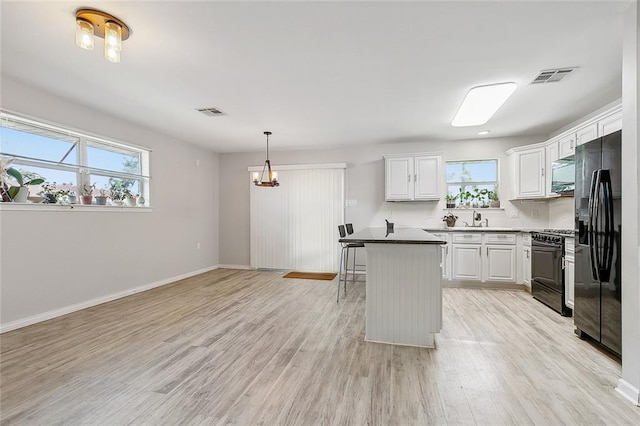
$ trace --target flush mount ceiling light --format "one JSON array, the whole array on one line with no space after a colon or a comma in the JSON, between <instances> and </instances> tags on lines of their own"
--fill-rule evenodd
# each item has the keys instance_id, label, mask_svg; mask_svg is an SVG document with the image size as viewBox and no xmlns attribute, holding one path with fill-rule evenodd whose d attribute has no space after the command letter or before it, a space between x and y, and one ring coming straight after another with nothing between
<instances>
[{"instance_id":1,"label":"flush mount ceiling light","mask_svg":"<svg viewBox=\"0 0 640 426\"><path fill-rule=\"evenodd\" d=\"M110 14L94 9L88 9L85 8L76 10L76 45L81 48L91 51L94 47L94 36L104 38L104 56L109 62L120 63L120 53L122 49L122 41L128 39L131 32L129 28L124 22Z\"/></svg>"},{"instance_id":2,"label":"flush mount ceiling light","mask_svg":"<svg viewBox=\"0 0 640 426\"><path fill-rule=\"evenodd\" d=\"M484 131L480 131L479 130L478 135L486 135L490 133L490 131L488 130L482 130Z\"/></svg>"},{"instance_id":3,"label":"flush mount ceiling light","mask_svg":"<svg viewBox=\"0 0 640 426\"><path fill-rule=\"evenodd\" d=\"M268 131L263 132L266 136L266 159L261 176L258 171L253 173L253 181L256 186L267 187L276 187L280 185L277 179L277 172L272 172L269 157L269 136L273 133ZM268 172L267 176L267 180L265 180L265 172Z\"/></svg>"},{"instance_id":4,"label":"flush mount ceiling light","mask_svg":"<svg viewBox=\"0 0 640 426\"><path fill-rule=\"evenodd\" d=\"M460 127L481 125L486 123L512 94L516 89L517 85L512 82L473 87L467 94L463 102L455 116L451 124L455 127Z\"/></svg>"}]
</instances>

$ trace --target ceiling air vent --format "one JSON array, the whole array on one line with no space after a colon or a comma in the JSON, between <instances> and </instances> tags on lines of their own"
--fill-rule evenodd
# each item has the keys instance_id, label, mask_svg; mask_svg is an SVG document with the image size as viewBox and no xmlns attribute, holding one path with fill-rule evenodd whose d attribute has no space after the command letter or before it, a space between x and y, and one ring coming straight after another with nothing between
<instances>
[{"instance_id":1,"label":"ceiling air vent","mask_svg":"<svg viewBox=\"0 0 640 426\"><path fill-rule=\"evenodd\" d=\"M568 67L566 68L553 69L545 70L541 71L529 84L539 84L546 83L559 82L576 69L578 67Z\"/></svg>"},{"instance_id":2,"label":"ceiling air vent","mask_svg":"<svg viewBox=\"0 0 640 426\"><path fill-rule=\"evenodd\" d=\"M210 117L226 115L224 112L216 108L211 107L209 108L201 108L196 110L200 112L207 116L212 116Z\"/></svg>"}]
</instances>

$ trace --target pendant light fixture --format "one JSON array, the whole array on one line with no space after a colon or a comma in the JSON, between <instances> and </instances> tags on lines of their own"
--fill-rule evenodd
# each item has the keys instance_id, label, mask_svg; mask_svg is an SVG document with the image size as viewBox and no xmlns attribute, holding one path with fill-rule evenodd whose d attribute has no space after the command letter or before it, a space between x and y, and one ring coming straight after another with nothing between
<instances>
[{"instance_id":1,"label":"pendant light fixture","mask_svg":"<svg viewBox=\"0 0 640 426\"><path fill-rule=\"evenodd\" d=\"M253 181L256 186L265 187L275 187L280 186L277 177L277 172L272 171L270 162L269 157L269 136L273 133L268 131L263 132L266 136L266 159L261 176L258 171L253 173ZM267 180L265 180L265 172L268 172L267 177L266 175Z\"/></svg>"},{"instance_id":2,"label":"pendant light fixture","mask_svg":"<svg viewBox=\"0 0 640 426\"><path fill-rule=\"evenodd\" d=\"M115 63L120 63L120 53L122 49L122 41L128 39L131 32L129 28L124 22L110 14L94 9L78 9L76 12L76 45L81 48L91 51L94 47L94 36L104 38L104 57L109 61Z\"/></svg>"}]
</instances>

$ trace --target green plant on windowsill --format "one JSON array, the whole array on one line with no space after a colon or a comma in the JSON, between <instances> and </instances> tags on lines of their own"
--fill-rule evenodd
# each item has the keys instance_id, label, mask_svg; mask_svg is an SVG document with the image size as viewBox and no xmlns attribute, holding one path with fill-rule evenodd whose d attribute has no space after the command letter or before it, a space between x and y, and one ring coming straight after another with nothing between
<instances>
[{"instance_id":1,"label":"green plant on windowsill","mask_svg":"<svg viewBox=\"0 0 640 426\"><path fill-rule=\"evenodd\" d=\"M14 185L9 187L6 193L13 202L26 202L29 195L29 189L26 187L29 186L38 185L43 183L44 179L38 177L25 180L25 179L22 173L13 167L10 167L6 169L5 173L15 179L17 186Z\"/></svg>"},{"instance_id":2,"label":"green plant on windowsill","mask_svg":"<svg viewBox=\"0 0 640 426\"><path fill-rule=\"evenodd\" d=\"M496 188L496 190L494 191L487 191L487 199L488 197L490 207L495 208L499 208L500 206L500 202L498 193Z\"/></svg>"},{"instance_id":3,"label":"green plant on windowsill","mask_svg":"<svg viewBox=\"0 0 640 426\"><path fill-rule=\"evenodd\" d=\"M42 190L38 194L44 198L44 203L49 204L55 204L57 200L56 199L57 194L56 187L56 182L51 183L45 182L42 186Z\"/></svg>"},{"instance_id":4,"label":"green plant on windowsill","mask_svg":"<svg viewBox=\"0 0 640 426\"><path fill-rule=\"evenodd\" d=\"M458 197L458 195L451 194L447 194L445 197L446 203L446 207L449 208L454 208L455 206L455 202Z\"/></svg>"}]
</instances>

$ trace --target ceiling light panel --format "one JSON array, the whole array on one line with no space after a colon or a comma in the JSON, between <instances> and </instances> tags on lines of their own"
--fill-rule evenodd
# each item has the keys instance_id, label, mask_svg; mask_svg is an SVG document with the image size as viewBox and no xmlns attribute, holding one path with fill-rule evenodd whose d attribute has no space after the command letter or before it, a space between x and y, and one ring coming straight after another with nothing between
<instances>
[{"instance_id":1,"label":"ceiling light panel","mask_svg":"<svg viewBox=\"0 0 640 426\"><path fill-rule=\"evenodd\" d=\"M481 125L486 123L513 93L518 86L512 82L473 87L465 97L463 102L455 116L451 124L455 127L461 127Z\"/></svg>"}]
</instances>

